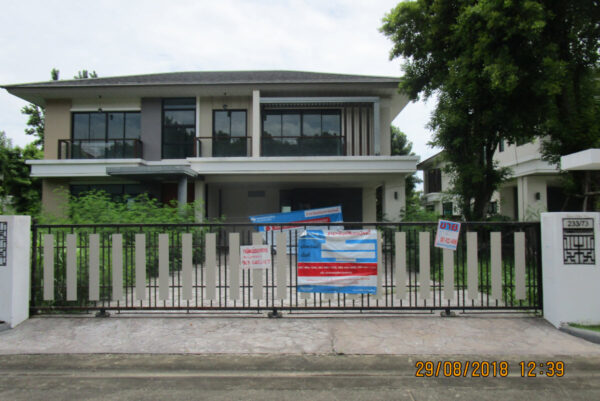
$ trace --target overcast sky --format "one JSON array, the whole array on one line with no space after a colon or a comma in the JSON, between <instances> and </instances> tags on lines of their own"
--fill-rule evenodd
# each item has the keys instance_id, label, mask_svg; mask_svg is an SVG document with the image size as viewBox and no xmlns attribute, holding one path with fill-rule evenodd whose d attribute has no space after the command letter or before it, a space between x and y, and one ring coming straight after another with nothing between
<instances>
[{"instance_id":1,"label":"overcast sky","mask_svg":"<svg viewBox=\"0 0 600 401\"><path fill-rule=\"evenodd\" d=\"M266 70L279 69L358 74L400 76L400 60L389 61L390 42L378 31L383 15L393 8L398 0L374 0L362 1L340 0L293 1L191 0L153 1L149 0L39 1L20 0L3 3L0 18L0 85L49 80L51 68L58 68L62 79L70 79L81 69L95 70L101 77L149 73L200 70ZM435 101L410 103L393 122L407 134L415 152L423 160L437 152L426 144L432 135L425 127ZM0 130L5 131L14 144L22 146L32 140L24 134L26 119L19 111L26 103L0 89Z\"/></svg>"}]
</instances>

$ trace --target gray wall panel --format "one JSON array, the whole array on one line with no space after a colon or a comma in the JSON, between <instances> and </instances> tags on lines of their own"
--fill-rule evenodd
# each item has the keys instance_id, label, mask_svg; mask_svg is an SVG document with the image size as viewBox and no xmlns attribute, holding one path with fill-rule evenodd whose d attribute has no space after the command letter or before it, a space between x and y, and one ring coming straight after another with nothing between
<instances>
[{"instance_id":1,"label":"gray wall panel","mask_svg":"<svg viewBox=\"0 0 600 401\"><path fill-rule=\"evenodd\" d=\"M143 155L145 160L152 160L156 161L161 159L162 129L162 102L160 98L143 98L141 102L141 140L143 143Z\"/></svg>"}]
</instances>

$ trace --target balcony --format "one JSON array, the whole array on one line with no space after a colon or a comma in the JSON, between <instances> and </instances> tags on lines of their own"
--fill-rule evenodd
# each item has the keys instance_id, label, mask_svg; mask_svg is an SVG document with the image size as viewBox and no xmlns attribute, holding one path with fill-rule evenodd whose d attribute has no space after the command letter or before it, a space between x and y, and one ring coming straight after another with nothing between
<instances>
[{"instance_id":1,"label":"balcony","mask_svg":"<svg viewBox=\"0 0 600 401\"><path fill-rule=\"evenodd\" d=\"M198 157L245 157L250 156L252 151L251 146L251 137L240 137L219 136L215 137L196 137L195 156Z\"/></svg>"},{"instance_id":2,"label":"balcony","mask_svg":"<svg viewBox=\"0 0 600 401\"><path fill-rule=\"evenodd\" d=\"M263 137L261 144L262 145L261 152L262 156L345 156L344 138L340 136L279 136L277 137Z\"/></svg>"},{"instance_id":3,"label":"balcony","mask_svg":"<svg viewBox=\"0 0 600 401\"><path fill-rule=\"evenodd\" d=\"M142 143L139 139L110 139L106 140L102 139L98 140L90 139L84 140L58 140L58 159L114 159L143 158Z\"/></svg>"}]
</instances>

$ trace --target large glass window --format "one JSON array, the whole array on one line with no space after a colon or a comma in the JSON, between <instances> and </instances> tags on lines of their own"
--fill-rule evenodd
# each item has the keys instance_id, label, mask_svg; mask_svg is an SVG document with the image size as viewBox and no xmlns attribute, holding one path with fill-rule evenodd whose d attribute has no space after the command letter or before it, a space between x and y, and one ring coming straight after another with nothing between
<instances>
[{"instance_id":1,"label":"large glass window","mask_svg":"<svg viewBox=\"0 0 600 401\"><path fill-rule=\"evenodd\" d=\"M247 156L247 115L246 110L213 110L213 139L212 152L213 156L221 156L225 157L236 156Z\"/></svg>"},{"instance_id":2,"label":"large glass window","mask_svg":"<svg viewBox=\"0 0 600 401\"><path fill-rule=\"evenodd\" d=\"M140 149L138 141L140 137L140 112L75 112L72 116L73 120L72 129L72 138L69 157L74 158L123 158L142 157L139 153Z\"/></svg>"},{"instance_id":3,"label":"large glass window","mask_svg":"<svg viewBox=\"0 0 600 401\"><path fill-rule=\"evenodd\" d=\"M186 98L182 99L163 99L162 159L178 159L194 156L194 144L196 133L196 102L194 98Z\"/></svg>"},{"instance_id":4,"label":"large glass window","mask_svg":"<svg viewBox=\"0 0 600 401\"><path fill-rule=\"evenodd\" d=\"M323 110L267 110L263 112L263 127L262 150L263 156L290 156L313 155L343 155L343 139L341 135L341 111L334 109L325 109Z\"/></svg>"}]
</instances>

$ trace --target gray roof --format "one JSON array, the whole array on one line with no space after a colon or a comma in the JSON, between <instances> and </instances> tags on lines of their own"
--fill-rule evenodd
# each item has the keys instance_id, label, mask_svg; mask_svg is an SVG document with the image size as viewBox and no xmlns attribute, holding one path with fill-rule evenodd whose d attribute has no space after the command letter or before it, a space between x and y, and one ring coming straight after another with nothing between
<instances>
[{"instance_id":1,"label":"gray roof","mask_svg":"<svg viewBox=\"0 0 600 401\"><path fill-rule=\"evenodd\" d=\"M21 84L5 85L5 89L20 88L49 88L72 87L98 87L121 86L170 85L207 85L230 84L268 84L319 83L380 83L399 84L399 78L378 76L355 75L294 71L283 71L198 71L165 73L98 78L84 79L63 80Z\"/></svg>"}]
</instances>

